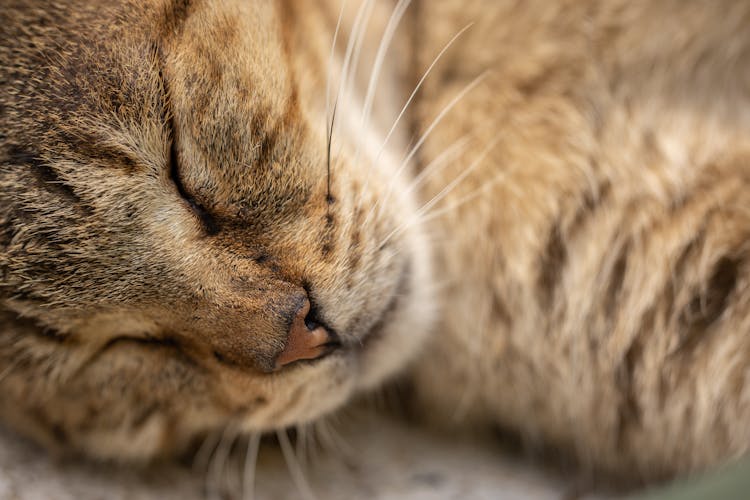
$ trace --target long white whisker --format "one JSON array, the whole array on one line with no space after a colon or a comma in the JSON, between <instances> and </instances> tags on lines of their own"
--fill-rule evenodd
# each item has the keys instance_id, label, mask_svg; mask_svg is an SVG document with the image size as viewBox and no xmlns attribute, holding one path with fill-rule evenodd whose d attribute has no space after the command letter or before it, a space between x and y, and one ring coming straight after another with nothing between
<instances>
[{"instance_id":1,"label":"long white whisker","mask_svg":"<svg viewBox=\"0 0 750 500\"><path fill-rule=\"evenodd\" d=\"M382 36L376 55L367 88L360 125L360 138L363 134L363 130L365 125L369 119L374 99L376 86L379 79L387 51L390 47L396 30L411 0L399 0L393 11ZM361 138L358 142L357 151L354 157L355 166L358 162L361 143Z\"/></svg>"},{"instance_id":2,"label":"long white whisker","mask_svg":"<svg viewBox=\"0 0 750 500\"><path fill-rule=\"evenodd\" d=\"M379 160L387 144L403 116L429 74L430 74L433 68L455 41L467 30L474 24L470 23L453 36L442 49L433 60L420 79L412 92L400 111L393 124L386 135L386 136L375 159L375 164Z\"/></svg>"},{"instance_id":3,"label":"long white whisker","mask_svg":"<svg viewBox=\"0 0 750 500\"><path fill-rule=\"evenodd\" d=\"M331 111L331 88L331 82L336 45L343 15L347 0L343 0L339 13L333 37L329 58L326 79L326 150L327 154L326 159L326 173L327 199L330 199L331 193L331 154L333 127L337 103L333 107Z\"/></svg>"},{"instance_id":4,"label":"long white whisker","mask_svg":"<svg viewBox=\"0 0 750 500\"><path fill-rule=\"evenodd\" d=\"M470 23L453 36L437 55L425 71L413 90L403 106L387 134L372 164L377 166L387 144L409 106L412 102L427 77L431 72L433 68L452 44L467 30L474 24ZM380 204L380 199L373 204L368 214L367 221L375 209ZM364 185L363 192L368 184L370 171L368 168L368 174Z\"/></svg>"},{"instance_id":5,"label":"long white whisker","mask_svg":"<svg viewBox=\"0 0 750 500\"><path fill-rule=\"evenodd\" d=\"M307 470L307 440L308 436L307 431L307 425L301 424L296 426L297 439L295 449L295 454L302 470Z\"/></svg>"},{"instance_id":6,"label":"long white whisker","mask_svg":"<svg viewBox=\"0 0 750 500\"><path fill-rule=\"evenodd\" d=\"M209 465L209 470L207 476L210 480L206 482L209 487L206 497L210 499L214 498L218 499L222 499L222 481L228 457L232 447L238 435L237 429L229 425L224 431L214 454L213 459Z\"/></svg>"},{"instance_id":7,"label":"long white whisker","mask_svg":"<svg viewBox=\"0 0 750 500\"><path fill-rule=\"evenodd\" d=\"M465 152L473 134L469 133L455 141L442 152L429 162L404 190L404 194L408 194L416 189L431 176L440 171L448 165L450 161ZM369 211L362 224L363 226L367 226L371 217L380 206L381 199L378 199L372 206Z\"/></svg>"},{"instance_id":8,"label":"long white whisker","mask_svg":"<svg viewBox=\"0 0 750 500\"><path fill-rule=\"evenodd\" d=\"M321 419L318 423L320 427L319 427L325 434L329 444L336 453L342 456L349 458L356 457L356 452L353 446L348 443L335 428L328 419Z\"/></svg>"},{"instance_id":9,"label":"long white whisker","mask_svg":"<svg viewBox=\"0 0 750 500\"><path fill-rule=\"evenodd\" d=\"M390 196L395 185L395 180L409 164L413 157L435 128L442 120L452 108L486 77L487 72L483 72L462 89L439 113L420 137L415 145L411 149L397 169L393 176L393 180L389 183L389 187L383 199L383 203L390 199Z\"/></svg>"},{"instance_id":10,"label":"long white whisker","mask_svg":"<svg viewBox=\"0 0 750 500\"><path fill-rule=\"evenodd\" d=\"M335 50L342 20L344 11L348 0L342 0L342 2L337 21L334 33L329 57L326 81L326 128L329 144L330 142L330 135L329 131L331 130L331 107L330 103L331 99L331 83L333 67L333 63L335 55Z\"/></svg>"},{"instance_id":11,"label":"long white whisker","mask_svg":"<svg viewBox=\"0 0 750 500\"><path fill-rule=\"evenodd\" d=\"M366 8L362 21L355 31L353 30L352 36L356 35L354 48L350 66L345 77L345 92L348 92L350 96L353 94L352 90L354 86L354 81L356 77L365 37L369 26L370 19L374 10L375 2L370 0L366 0L364 4Z\"/></svg>"},{"instance_id":12,"label":"long white whisker","mask_svg":"<svg viewBox=\"0 0 750 500\"><path fill-rule=\"evenodd\" d=\"M412 181L406 188L406 193L409 193L420 186L431 176L444 169L454 159L462 154L467 150L472 134L466 134L455 141L445 150L428 163L425 167Z\"/></svg>"},{"instance_id":13,"label":"long white whisker","mask_svg":"<svg viewBox=\"0 0 750 500\"><path fill-rule=\"evenodd\" d=\"M502 172L486 183L459 199L447 206L424 213L419 222L426 222L439 217L458 208L468 202L480 196L494 188L497 184L506 179L515 169L510 169L512 170Z\"/></svg>"},{"instance_id":14,"label":"long white whisker","mask_svg":"<svg viewBox=\"0 0 750 500\"><path fill-rule=\"evenodd\" d=\"M421 217L427 211L451 192L456 186L470 175L474 171L497 144L500 139L499 135L493 140L487 146L470 165L439 192L419 209L417 211L414 216L388 234L378 246L379 249L396 234L397 234L407 227L417 222L412 219Z\"/></svg>"},{"instance_id":15,"label":"long white whisker","mask_svg":"<svg viewBox=\"0 0 750 500\"><path fill-rule=\"evenodd\" d=\"M335 124L335 111L342 93L345 89L345 85L348 79L349 72L349 68L356 43L358 39L358 35L361 30L360 26L365 15L366 8L371 2L371 0L367 0L360 4L354 19L352 30L348 38L347 45L345 51L339 83L333 105L329 134L332 140ZM330 160L330 151L329 153L329 162Z\"/></svg>"},{"instance_id":16,"label":"long white whisker","mask_svg":"<svg viewBox=\"0 0 750 500\"><path fill-rule=\"evenodd\" d=\"M487 183L481 186L455 202L439 209L434 209L425 213L420 216L415 218L399 230L403 231L418 223L424 223L438 218L457 209L466 203L480 196L489 191L506 178L510 174L509 170L501 173ZM454 239L441 241L434 240L430 243L433 247L439 244L450 243L455 243ZM519 195L518 191L516 194Z\"/></svg>"},{"instance_id":17,"label":"long white whisker","mask_svg":"<svg viewBox=\"0 0 750 500\"><path fill-rule=\"evenodd\" d=\"M314 429L322 447L323 447L325 452L328 453L340 454L341 450L336 448L336 444L331 435L329 430L325 424L325 421L321 419L315 423Z\"/></svg>"},{"instance_id":18,"label":"long white whisker","mask_svg":"<svg viewBox=\"0 0 750 500\"><path fill-rule=\"evenodd\" d=\"M261 437L259 433L253 433L249 439L244 464L243 493L243 500L255 500L255 480L258 456L259 455L260 441Z\"/></svg>"},{"instance_id":19,"label":"long white whisker","mask_svg":"<svg viewBox=\"0 0 750 500\"><path fill-rule=\"evenodd\" d=\"M193 471L205 474L207 473L209 462L215 450L219 443L221 434L217 431L212 431L205 436L198 450L193 458L192 465Z\"/></svg>"},{"instance_id":20,"label":"long white whisker","mask_svg":"<svg viewBox=\"0 0 750 500\"><path fill-rule=\"evenodd\" d=\"M363 15L353 29L351 36L355 41L352 55L347 66L344 67L342 81L344 97L347 97L346 102L352 105L356 103L354 88L354 81L356 77L365 36L369 26L369 22L373 12L375 5L374 1L366 0L360 7L360 9L364 8ZM338 154L340 155L344 147L343 141L339 147ZM359 139L357 143L359 148Z\"/></svg>"},{"instance_id":21,"label":"long white whisker","mask_svg":"<svg viewBox=\"0 0 750 500\"><path fill-rule=\"evenodd\" d=\"M282 430L276 432L281 448L282 452L293 480L302 496L310 500L315 500L315 496L309 484L305 478L302 470L298 462L296 461L293 449L286 431Z\"/></svg>"},{"instance_id":22,"label":"long white whisker","mask_svg":"<svg viewBox=\"0 0 750 500\"><path fill-rule=\"evenodd\" d=\"M441 200L448 194L461 182L474 171L496 145L500 139L499 134L479 155L471 164L452 181L447 185L436 195L417 211L423 213L435 204Z\"/></svg>"},{"instance_id":23,"label":"long white whisker","mask_svg":"<svg viewBox=\"0 0 750 500\"><path fill-rule=\"evenodd\" d=\"M452 99L442 110L429 126L405 158L397 171L398 174L408 163L410 161L427 138L434 129L442 120L449 111L466 95L484 79L487 73L483 73L473 80Z\"/></svg>"}]
</instances>

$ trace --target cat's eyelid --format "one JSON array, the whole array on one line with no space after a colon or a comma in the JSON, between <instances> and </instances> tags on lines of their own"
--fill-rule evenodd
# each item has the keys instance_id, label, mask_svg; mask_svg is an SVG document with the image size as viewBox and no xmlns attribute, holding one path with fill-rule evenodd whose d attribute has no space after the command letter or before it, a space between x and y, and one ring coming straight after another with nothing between
<instances>
[{"instance_id":1,"label":"cat's eyelid","mask_svg":"<svg viewBox=\"0 0 750 500\"><path fill-rule=\"evenodd\" d=\"M200 221L203 228L208 235L214 235L218 233L220 228L215 219L207 210L190 195L183 185L179 169L179 159L177 149L177 143L175 129L170 118L169 123L171 133L171 137L169 159L169 175L181 198L186 201Z\"/></svg>"},{"instance_id":2,"label":"cat's eyelid","mask_svg":"<svg viewBox=\"0 0 750 500\"><path fill-rule=\"evenodd\" d=\"M177 129L174 122L174 116L171 107L170 89L161 67L164 61L164 56L160 46L153 47L159 67L158 74L162 95L162 116L168 131L170 143L169 148L168 165L167 165L169 177L176 188L180 196L189 206L200 222L205 232L210 236L218 233L220 228L214 217L188 192L183 183L180 174L180 167L177 144Z\"/></svg>"}]
</instances>

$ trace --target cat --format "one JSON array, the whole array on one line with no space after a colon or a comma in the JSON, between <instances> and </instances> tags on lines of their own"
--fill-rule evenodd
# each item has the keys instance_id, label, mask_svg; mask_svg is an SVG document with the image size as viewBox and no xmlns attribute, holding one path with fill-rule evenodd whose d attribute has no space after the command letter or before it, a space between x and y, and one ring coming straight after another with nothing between
<instances>
[{"instance_id":1,"label":"cat","mask_svg":"<svg viewBox=\"0 0 750 500\"><path fill-rule=\"evenodd\" d=\"M463 26L474 21L423 83L416 118L421 134L450 99L485 70L486 77L426 139L416 164L427 165L454 143L457 155L428 179L419 203L424 203L478 161L473 171L445 197L427 229L434 236L435 267L449 283L440 292L438 323L414 370L417 404L426 414L477 427L492 425L520 432L529 443L573 452L583 469L612 473L625 481L661 479L696 471L742 456L750 446L750 269L748 265L750 144L750 10L747 2L673 1L537 1L515 2L470 1L423 4L414 31L421 34L418 71L430 62L436 47Z\"/></svg>"},{"instance_id":2,"label":"cat","mask_svg":"<svg viewBox=\"0 0 750 500\"><path fill-rule=\"evenodd\" d=\"M411 358L427 332L433 301L423 284L431 281L427 242L417 229L384 240L415 207L389 154L380 154L378 168L371 168L376 152L357 149L359 129L348 126L343 97L334 138L326 124L326 84L333 27L339 10L290 2L200 1L125 1L110 5L81 0L69 2L2 2L2 215L3 323L0 343L2 419L49 446L105 459L137 460L179 452L195 435L227 425L240 432L275 429L315 418L341 405L354 393L375 386ZM389 198L367 219L367 210L392 187Z\"/></svg>"},{"instance_id":3,"label":"cat","mask_svg":"<svg viewBox=\"0 0 750 500\"><path fill-rule=\"evenodd\" d=\"M3 0L0 12L0 192L2 303L0 343L0 419L47 446L103 459L142 460L178 453L197 437L216 428L254 434L314 420L399 374L411 383L414 411L442 424L478 429L502 427L576 455L582 467L635 481L664 478L706 468L742 455L750 445L748 271L745 256L750 220L744 207L750 124L750 7L739 2L675 1L369 1L124 0L105 5L87 0Z\"/></svg>"}]
</instances>

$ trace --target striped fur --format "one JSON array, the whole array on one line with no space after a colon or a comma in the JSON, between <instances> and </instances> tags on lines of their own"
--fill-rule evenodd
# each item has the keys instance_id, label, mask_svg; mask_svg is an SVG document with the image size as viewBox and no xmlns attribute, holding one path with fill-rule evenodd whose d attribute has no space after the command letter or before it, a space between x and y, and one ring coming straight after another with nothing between
<instances>
[{"instance_id":1,"label":"striped fur","mask_svg":"<svg viewBox=\"0 0 750 500\"><path fill-rule=\"evenodd\" d=\"M1 417L42 441L101 457L140 458L177 451L198 434L224 426L252 432L308 421L339 406L359 391L378 385L420 352L407 374L415 390L415 407L436 420L465 427L513 429L529 441L568 451L587 469L635 480L663 478L712 466L746 453L750 445L750 267L748 263L750 150L750 9L742 1L413 1L386 57L370 117L361 113L381 39L395 2L352 3L341 15L340 37L329 66L332 36L339 22L339 1L152 0L103 7L97 2L5 1L0 17L0 212L2 327L0 334L0 391ZM350 347L340 355L269 374L273 357L283 347L287 313L304 290L311 293L327 324L345 337ZM406 98L447 42L471 22L435 65L383 153L380 144ZM346 50L359 19L369 19L370 30ZM411 139L420 146L401 169L400 154ZM466 144L440 166L435 164L451 144ZM335 109L336 121L328 164L328 132Z\"/></svg>"},{"instance_id":2,"label":"striped fur","mask_svg":"<svg viewBox=\"0 0 750 500\"><path fill-rule=\"evenodd\" d=\"M701 469L741 455L750 448L750 287L750 211L750 31L750 8L741 2L680 1L636 2L499 2L478 0L460 3L443 2L422 10L418 32L428 33L419 50L424 68L439 44L467 22L477 21L426 86L419 108L419 122L426 124L461 87L485 70L489 75L429 139L421 156L424 164L469 131L474 133L468 155L433 177L422 196L432 198L493 140L498 141L477 171L443 200L441 207L457 206L430 222L436 236L437 267L452 279L441 299L440 310L448 310L414 372L424 407L447 420L520 430L529 442L573 452L583 467L628 478L653 479ZM483 188L470 202L460 202Z\"/></svg>"}]
</instances>

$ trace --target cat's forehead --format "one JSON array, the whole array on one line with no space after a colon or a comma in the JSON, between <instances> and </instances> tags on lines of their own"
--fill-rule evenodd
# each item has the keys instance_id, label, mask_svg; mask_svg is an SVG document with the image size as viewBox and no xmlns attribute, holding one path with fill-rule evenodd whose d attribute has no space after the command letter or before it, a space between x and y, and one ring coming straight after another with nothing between
<instances>
[{"instance_id":1,"label":"cat's forehead","mask_svg":"<svg viewBox=\"0 0 750 500\"><path fill-rule=\"evenodd\" d=\"M280 11L276 2L221 0L184 2L155 0L80 7L56 3L28 11L28 45L35 49L24 53L28 70L40 76L19 81L21 96L15 106L26 107L16 128L30 131L21 138L45 137L28 145L33 154L40 154L38 144L43 144L49 157L88 166L149 175L156 169L161 177L168 169L170 142L178 144L180 171L195 196L208 193L210 200L234 207L302 203L325 183L325 145L322 120L312 129L299 104L310 96L298 96ZM46 18L55 18L54 29L47 29Z\"/></svg>"},{"instance_id":2,"label":"cat's forehead","mask_svg":"<svg viewBox=\"0 0 750 500\"><path fill-rule=\"evenodd\" d=\"M204 107L210 104L213 96L214 101L223 101L227 107L250 101L258 101L268 108L270 112L279 112L284 108L292 90L292 78L282 21L279 10L274 2L240 1L221 0L213 2L194 2L180 19L175 20L180 26L166 34L161 42L165 45L167 70L172 72L173 86L184 86L181 90L190 94L196 107Z\"/></svg>"},{"instance_id":3,"label":"cat's forehead","mask_svg":"<svg viewBox=\"0 0 750 500\"><path fill-rule=\"evenodd\" d=\"M210 8L197 5L183 21L183 25L170 44L164 63L171 109L187 181L199 189L211 191L225 203L237 204L258 199L260 194L303 200L324 169L322 151L312 139L302 109L279 13L271 2L220 2Z\"/></svg>"}]
</instances>

